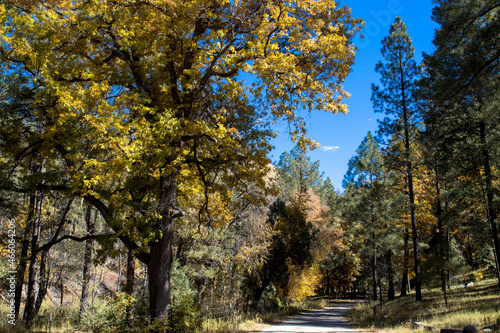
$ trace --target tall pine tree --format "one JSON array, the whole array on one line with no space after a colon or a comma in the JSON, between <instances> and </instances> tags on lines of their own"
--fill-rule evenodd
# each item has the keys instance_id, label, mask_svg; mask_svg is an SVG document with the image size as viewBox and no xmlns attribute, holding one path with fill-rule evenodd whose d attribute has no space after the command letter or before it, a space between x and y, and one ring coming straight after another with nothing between
<instances>
[{"instance_id":1,"label":"tall pine tree","mask_svg":"<svg viewBox=\"0 0 500 333\"><path fill-rule=\"evenodd\" d=\"M380 133L385 136L396 140L402 143L401 155L404 160L406 180L410 211L413 243L416 301L422 301L420 274L420 258L418 244L418 232L415 209L415 198L413 180L413 158L412 141L417 130L418 120L416 92L416 82L419 76L419 67L414 58L414 49L405 24L400 17L396 17L395 21L391 27L389 35L382 40L383 46L381 51L385 61L376 64L376 70L381 76L382 88L372 84L372 100L375 111L383 113L387 116L380 123Z\"/></svg>"},{"instance_id":2,"label":"tall pine tree","mask_svg":"<svg viewBox=\"0 0 500 333\"><path fill-rule=\"evenodd\" d=\"M374 137L369 132L358 148L355 155L349 160L348 169L343 181L343 185L346 189L346 194L350 197L355 198L356 203L352 206L350 211L345 212L345 217L354 220L358 220L362 227L358 230L366 233L363 238L366 242L363 247L363 252L367 252L370 260L370 268L369 270L371 274L373 299L377 300L377 287L379 276L379 259L385 250L381 249L383 246L383 239L386 234L386 229L382 224L387 220L383 215L387 210L387 201L385 197L385 188L384 177L385 171L383 157L380 151L379 146Z\"/></svg>"},{"instance_id":3,"label":"tall pine tree","mask_svg":"<svg viewBox=\"0 0 500 333\"><path fill-rule=\"evenodd\" d=\"M500 242L498 224L498 209L495 203L498 199L495 174L494 170L499 167L497 158L500 120L498 113L498 97L500 93L499 77L500 49L500 6L497 0L460 1L450 0L440 1L433 11L433 19L441 26L436 32L434 40L435 50L433 54L425 57L425 62L428 79L425 83L431 92L428 96L440 111L432 113L433 109L427 110L425 116L433 120L434 130L439 131L446 142L447 150L460 153L450 155L452 169L464 179L473 180L473 184L463 185L457 191L470 198L470 188L475 187L477 194L473 200L479 203L485 202L484 219L488 221L496 264L497 275L500 283Z\"/></svg>"},{"instance_id":4,"label":"tall pine tree","mask_svg":"<svg viewBox=\"0 0 500 333\"><path fill-rule=\"evenodd\" d=\"M289 199L293 192L305 193L310 187L317 193L321 195L323 191L328 189L323 188L323 179L324 173L320 172L319 168L320 166L318 161L313 162L306 152L297 145L289 152L282 153L278 162L276 163L277 171L281 181L281 187L282 193L285 199Z\"/></svg>"}]
</instances>

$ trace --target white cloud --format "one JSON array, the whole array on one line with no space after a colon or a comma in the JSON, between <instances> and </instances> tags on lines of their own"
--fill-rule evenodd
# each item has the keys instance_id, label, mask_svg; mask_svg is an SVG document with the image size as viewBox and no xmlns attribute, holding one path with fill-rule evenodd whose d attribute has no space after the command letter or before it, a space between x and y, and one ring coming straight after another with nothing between
<instances>
[{"instance_id":1,"label":"white cloud","mask_svg":"<svg viewBox=\"0 0 500 333\"><path fill-rule=\"evenodd\" d=\"M340 146L321 146L320 149L326 152L329 151L336 151L340 149Z\"/></svg>"}]
</instances>

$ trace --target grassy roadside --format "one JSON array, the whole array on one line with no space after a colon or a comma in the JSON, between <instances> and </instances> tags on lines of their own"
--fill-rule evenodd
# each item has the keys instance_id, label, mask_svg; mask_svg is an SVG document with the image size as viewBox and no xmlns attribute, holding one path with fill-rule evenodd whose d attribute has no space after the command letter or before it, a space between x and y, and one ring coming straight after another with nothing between
<instances>
[{"instance_id":1,"label":"grassy roadside","mask_svg":"<svg viewBox=\"0 0 500 333\"><path fill-rule=\"evenodd\" d=\"M381 309L379 305L375 315L372 307L366 302L353 309L349 313L350 320L361 328L365 328L373 330L391 332L414 332L405 321L412 321L435 326L437 330L441 328L460 329L468 325L475 325L479 331L485 328L491 329L491 332L499 332L500 322L500 293L498 289L498 279L488 279L476 283L471 287L465 288L455 287L448 291L448 307L446 307L442 291L438 288L425 291L423 295L424 301L420 303L415 303L414 294L385 303Z\"/></svg>"}]
</instances>

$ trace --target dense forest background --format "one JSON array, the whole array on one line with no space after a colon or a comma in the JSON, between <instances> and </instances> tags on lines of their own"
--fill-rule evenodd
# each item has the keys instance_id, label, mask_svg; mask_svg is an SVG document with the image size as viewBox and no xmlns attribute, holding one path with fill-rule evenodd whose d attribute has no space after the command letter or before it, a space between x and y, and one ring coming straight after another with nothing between
<instances>
[{"instance_id":1,"label":"dense forest background","mask_svg":"<svg viewBox=\"0 0 500 333\"><path fill-rule=\"evenodd\" d=\"M440 284L445 301L452 285L470 283L462 277L469 273L478 281L487 273L500 281L499 199L500 129L499 112L500 4L494 0L437 1L432 17L439 25L433 41L435 49L419 64L415 62L411 38L402 19L397 17L382 45L380 62L375 69L381 81L372 85L373 108L382 115L377 133L368 133L351 160L340 191L322 174L319 162L309 159L306 148L316 146L308 137L298 109L344 112L341 83L354 59L352 40L362 23L351 18L347 7L336 7L334 1L261 2L189 1L178 5L163 1L7 1L0 4L0 184L2 320L32 329L38 319L52 312L77 317L81 326L92 327L101 322L150 318L178 331L194 331L206 314L218 309L264 311L319 295L343 297L362 295L379 301L412 294L418 302L425 299L424 288ZM297 146L272 165L267 156L272 122L287 121ZM238 75L241 71L256 77L251 88Z\"/></svg>"}]
</instances>

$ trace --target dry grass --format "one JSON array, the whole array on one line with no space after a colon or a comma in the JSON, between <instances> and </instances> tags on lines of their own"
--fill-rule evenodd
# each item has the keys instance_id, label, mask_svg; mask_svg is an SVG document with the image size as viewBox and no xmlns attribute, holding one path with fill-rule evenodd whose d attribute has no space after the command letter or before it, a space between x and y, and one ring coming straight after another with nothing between
<instances>
[{"instance_id":1,"label":"dry grass","mask_svg":"<svg viewBox=\"0 0 500 333\"><path fill-rule=\"evenodd\" d=\"M496 333L500 324L500 295L498 287L498 280L494 279L477 282L474 287L464 288L455 287L448 291L448 307L446 307L442 291L437 289L427 291L423 293L424 302L415 303L414 294L387 303L374 314L372 307L365 303L352 310L349 315L352 321L364 328L369 328L386 332L414 332L405 321L415 321L441 328L461 329L468 325L475 325L477 329L490 328Z\"/></svg>"}]
</instances>

